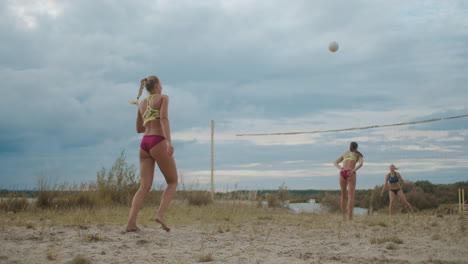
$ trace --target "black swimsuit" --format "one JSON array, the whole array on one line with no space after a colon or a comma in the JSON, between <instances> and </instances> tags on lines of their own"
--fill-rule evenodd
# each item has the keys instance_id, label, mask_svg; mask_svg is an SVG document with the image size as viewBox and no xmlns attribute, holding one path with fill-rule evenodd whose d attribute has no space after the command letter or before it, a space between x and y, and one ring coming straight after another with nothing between
<instances>
[{"instance_id":1,"label":"black swimsuit","mask_svg":"<svg viewBox=\"0 0 468 264\"><path fill-rule=\"evenodd\" d=\"M388 180L391 183L395 183L399 182L399 180L397 176L397 174L395 171L395 176L391 177L390 172L389 175L390 176ZM392 190L393 189L389 190L392 191L396 196L400 190L401 189L396 189Z\"/></svg>"}]
</instances>

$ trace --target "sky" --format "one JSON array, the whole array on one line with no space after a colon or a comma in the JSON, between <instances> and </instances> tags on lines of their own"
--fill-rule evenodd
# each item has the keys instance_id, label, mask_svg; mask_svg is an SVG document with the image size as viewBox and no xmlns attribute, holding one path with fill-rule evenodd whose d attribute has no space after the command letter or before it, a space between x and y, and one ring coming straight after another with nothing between
<instances>
[{"instance_id":1,"label":"sky","mask_svg":"<svg viewBox=\"0 0 468 264\"><path fill-rule=\"evenodd\" d=\"M136 107L126 102L137 97L140 78L155 74L161 79L164 93L170 97L169 114L176 161L181 182L207 189L210 181L210 121L215 121L215 186L218 191L241 189L276 189L283 184L290 189L338 189L338 170L331 164L347 151L351 141L357 141L364 158L364 166L358 171L357 189L371 188L383 183L390 163L397 165L403 178L410 181L427 180L438 185L468 180L468 117L423 124L342 132L283 136L241 137L236 134L325 130L397 123L468 114L468 4L463 0L444 1L432 0L279 1L214 0L104 1L0 0L0 90L0 189L34 189L40 176L71 184L96 181L96 171L110 167L123 149L128 163L138 165L138 149L142 135L135 132ZM333 54L327 48L331 40L339 43L339 50ZM165 182L158 171L155 175L155 187Z\"/></svg>"}]
</instances>

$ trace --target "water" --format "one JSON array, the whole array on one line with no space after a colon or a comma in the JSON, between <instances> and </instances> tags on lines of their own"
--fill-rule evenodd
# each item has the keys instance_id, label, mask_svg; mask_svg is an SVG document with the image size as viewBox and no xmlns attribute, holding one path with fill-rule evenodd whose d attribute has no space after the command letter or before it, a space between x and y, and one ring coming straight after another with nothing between
<instances>
[{"instance_id":1,"label":"water","mask_svg":"<svg viewBox=\"0 0 468 264\"><path fill-rule=\"evenodd\" d=\"M289 203L289 208L295 212L317 213L326 213L326 209L321 208L320 204L312 203ZM368 209L364 208L355 207L353 210L353 214L356 215L367 215L367 210Z\"/></svg>"},{"instance_id":2,"label":"water","mask_svg":"<svg viewBox=\"0 0 468 264\"><path fill-rule=\"evenodd\" d=\"M37 198L26 198L26 200L30 203L36 202L37 200ZM9 199L9 197L0 197L0 201L5 200L5 201ZM20 200L23 198L21 197L16 197L16 199Z\"/></svg>"}]
</instances>

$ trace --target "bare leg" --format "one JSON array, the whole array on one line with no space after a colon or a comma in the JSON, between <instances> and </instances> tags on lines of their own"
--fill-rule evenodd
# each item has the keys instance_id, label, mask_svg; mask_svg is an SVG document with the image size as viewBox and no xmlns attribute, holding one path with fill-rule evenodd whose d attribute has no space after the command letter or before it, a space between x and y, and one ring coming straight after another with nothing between
<instances>
[{"instance_id":1,"label":"bare leg","mask_svg":"<svg viewBox=\"0 0 468 264\"><path fill-rule=\"evenodd\" d=\"M352 220L353 216L354 202L355 193L356 179L356 173L355 173L347 179L348 183L348 219L351 220Z\"/></svg>"},{"instance_id":2,"label":"bare leg","mask_svg":"<svg viewBox=\"0 0 468 264\"><path fill-rule=\"evenodd\" d=\"M414 214L414 212L411 206L407 201L405 196L402 190L401 189L398 193L398 196L400 200L410 211L412 214L413 216Z\"/></svg>"},{"instance_id":3,"label":"bare leg","mask_svg":"<svg viewBox=\"0 0 468 264\"><path fill-rule=\"evenodd\" d=\"M347 181L341 176L339 176L339 181L341 189L341 209L342 215L344 222L346 219L346 213L347 187Z\"/></svg>"},{"instance_id":4,"label":"bare leg","mask_svg":"<svg viewBox=\"0 0 468 264\"><path fill-rule=\"evenodd\" d=\"M170 203L176 191L178 183L178 178L176 166L175 161L173 157L169 157L166 152L166 145L165 141L164 141L157 145L150 151L152 156L156 161L162 173L165 178L167 185L162 196L160 205L155 221L161 224L162 228L167 231L170 231L170 227L166 225L165 220L165 214Z\"/></svg>"},{"instance_id":5,"label":"bare leg","mask_svg":"<svg viewBox=\"0 0 468 264\"><path fill-rule=\"evenodd\" d=\"M136 219L144 199L146 195L150 190L153 182L154 174L154 166L155 162L153 158L149 154L144 151L140 149L140 186L138 190L135 194L132 203L132 205L126 229L127 233L128 232L140 231L136 224Z\"/></svg>"},{"instance_id":6,"label":"bare leg","mask_svg":"<svg viewBox=\"0 0 468 264\"><path fill-rule=\"evenodd\" d=\"M394 203L395 201L395 197L396 197L394 193L391 191L389 191L389 198L390 202L389 207L389 214L391 217L393 210Z\"/></svg>"}]
</instances>

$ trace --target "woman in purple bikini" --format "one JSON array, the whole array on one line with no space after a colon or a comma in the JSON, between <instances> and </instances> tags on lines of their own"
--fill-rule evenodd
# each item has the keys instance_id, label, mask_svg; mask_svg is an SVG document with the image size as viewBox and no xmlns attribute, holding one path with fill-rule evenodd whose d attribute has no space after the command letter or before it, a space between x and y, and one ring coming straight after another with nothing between
<instances>
[{"instance_id":1,"label":"woman in purple bikini","mask_svg":"<svg viewBox=\"0 0 468 264\"><path fill-rule=\"evenodd\" d=\"M363 155L357 150L359 145L355 142L351 142L350 146L350 150L336 160L334 164L340 171L339 181L341 188L341 208L343 220L346 220L346 200L348 197L348 219L351 220L353 216L354 200L356 181L356 171L363 166ZM343 166L338 165L343 161Z\"/></svg>"},{"instance_id":2,"label":"woman in purple bikini","mask_svg":"<svg viewBox=\"0 0 468 264\"><path fill-rule=\"evenodd\" d=\"M133 199L130 214L126 228L127 233L141 230L136 226L136 218L146 195L151 189L154 176L156 162L167 183L167 186L162 196L160 206L154 220L159 223L164 230L171 231L165 220L165 213L176 191L178 183L178 178L176 166L173 156L174 149L171 143L170 126L168 116L168 107L169 99L167 95L161 94L162 88L158 76L151 75L141 80L141 84L138 95L137 101L131 102L138 105L138 109L136 123L136 129L137 133L144 133L140 146L139 154L140 166L140 186ZM145 87L150 95L139 103L137 103Z\"/></svg>"}]
</instances>

